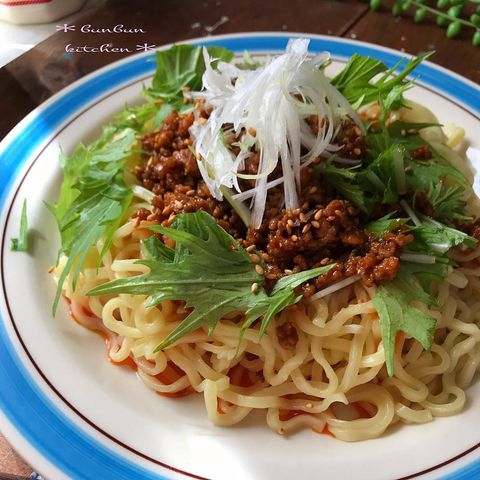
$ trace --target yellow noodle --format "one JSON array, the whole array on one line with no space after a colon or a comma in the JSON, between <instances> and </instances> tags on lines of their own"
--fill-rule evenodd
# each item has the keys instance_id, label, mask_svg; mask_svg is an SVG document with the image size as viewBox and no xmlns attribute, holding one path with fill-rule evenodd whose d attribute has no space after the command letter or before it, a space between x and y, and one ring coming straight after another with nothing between
<instances>
[{"instance_id":1,"label":"yellow noodle","mask_svg":"<svg viewBox=\"0 0 480 480\"><path fill-rule=\"evenodd\" d=\"M75 292L67 280L63 293L72 301L72 311L78 323L102 332L111 340L108 354L113 362L122 362L130 357L137 365L139 378L152 390L165 395L183 394L191 389L203 396L208 417L216 426L236 425L254 410L265 410L267 426L282 435L305 427L320 432L326 427L338 440L353 441L378 437L391 425L399 422L408 424L430 422L434 417L457 414L466 403L465 389L473 382L480 367L480 270L471 266L480 256L480 248L473 253L454 253L455 260L471 262L456 270L469 281L467 287L462 290L445 281L436 286L436 296L441 308L431 311L419 305L437 320L436 338L429 353L416 341L406 335L399 339L395 355L395 373L391 378L387 375L379 322L371 300L375 290L358 283L313 302L301 302L278 315L260 339L257 324L247 329L239 346L239 315L235 314L221 320L212 335L202 328L183 337L164 351L154 351L159 342L177 327L187 313L178 302L166 301L153 308L146 308L147 297L129 295L86 297L86 292L103 281L137 275L149 270L134 261L140 255L139 240L148 234L143 226L130 220L115 232L113 244L105 256L97 272L96 263L101 242L89 254L89 265L81 272ZM292 350L284 349L278 340L275 328L288 321L296 328L298 341ZM235 370L249 382L245 386L232 383ZM181 371L170 383L165 383L164 371L176 372L175 367ZM371 418L359 418L355 413L357 406ZM57 277L66 262L62 258L54 273ZM287 415L291 411L304 414Z\"/></svg>"}]
</instances>

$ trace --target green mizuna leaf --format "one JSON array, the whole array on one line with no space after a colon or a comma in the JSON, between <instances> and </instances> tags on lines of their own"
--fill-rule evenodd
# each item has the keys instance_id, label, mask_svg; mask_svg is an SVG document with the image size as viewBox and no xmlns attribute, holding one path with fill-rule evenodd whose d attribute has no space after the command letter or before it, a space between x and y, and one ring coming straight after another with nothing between
<instances>
[{"instance_id":1,"label":"green mizuna leaf","mask_svg":"<svg viewBox=\"0 0 480 480\"><path fill-rule=\"evenodd\" d=\"M79 274L88 254L89 248L103 237L104 245L100 258L109 248L113 234L120 224L130 203L132 196L131 190L124 182L125 161L132 156L137 134L133 129L126 129L117 134L107 127L100 139L89 147L81 145L76 148L71 157L63 157L64 177L59 199L55 205L50 208L56 217L62 240L61 252L69 258L60 276L53 306L54 314L58 304L63 284L68 274L72 273L71 279L74 289Z\"/></svg>"},{"instance_id":2,"label":"green mizuna leaf","mask_svg":"<svg viewBox=\"0 0 480 480\"><path fill-rule=\"evenodd\" d=\"M403 261L399 272L395 280L379 286L373 299L373 303L379 315L388 373L392 376L394 368L394 359L395 339L397 332L402 331L407 333L419 341L426 350L430 350L435 328L435 319L410 304L415 300L429 307L439 307L438 302L431 292L433 281L446 279L453 263L446 254L451 248L462 245L471 248L477 246L477 241L473 238L462 232L425 217L421 226L409 227L409 231L415 239L404 249L405 253L411 253L427 255L432 258L432 263L417 263L413 261ZM391 219L387 216L376 222L372 222L374 231L381 233L382 228L386 230L391 229Z\"/></svg>"},{"instance_id":3,"label":"green mizuna leaf","mask_svg":"<svg viewBox=\"0 0 480 480\"><path fill-rule=\"evenodd\" d=\"M157 261L172 262L175 256L175 251L168 247L155 236L151 236L144 240L141 245L143 256L148 259L152 259Z\"/></svg>"},{"instance_id":4,"label":"green mizuna leaf","mask_svg":"<svg viewBox=\"0 0 480 480\"><path fill-rule=\"evenodd\" d=\"M183 45L176 45L167 50L161 51L156 53L157 69L152 84L151 88L147 90L147 94L154 98L161 99L169 103L183 103L183 95L182 90L186 87L192 90L200 90L202 86L202 76L205 70L205 66L203 54L203 48L185 44ZM234 53L221 47L212 46L206 48L209 54L212 58L228 62L232 60Z\"/></svg>"},{"instance_id":5,"label":"green mizuna leaf","mask_svg":"<svg viewBox=\"0 0 480 480\"><path fill-rule=\"evenodd\" d=\"M28 232L27 209L27 203L25 198L22 207L21 216L20 220L20 224L19 237L11 239L11 251L18 252L26 252L28 249Z\"/></svg>"},{"instance_id":6,"label":"green mizuna leaf","mask_svg":"<svg viewBox=\"0 0 480 480\"><path fill-rule=\"evenodd\" d=\"M258 274L248 253L206 212L200 211L193 213L178 214L171 228L156 226L151 229L175 241L175 250L165 246L157 239L147 240L144 245L150 259L137 261L151 269L148 273L133 277L115 280L99 286L89 291L88 295L118 294L123 293L149 296L148 306L154 306L165 300L185 300L186 307L193 309L180 325L161 342L157 350L164 349L186 334L203 326L207 326L211 334L220 319L227 314L233 312L245 312L245 329L262 316L260 335L264 332L272 318L284 308L297 302L302 297L294 293L294 289L302 283L328 271L332 265L291 275L279 280L269 296L264 288L264 277Z\"/></svg>"},{"instance_id":7,"label":"green mizuna leaf","mask_svg":"<svg viewBox=\"0 0 480 480\"><path fill-rule=\"evenodd\" d=\"M159 101L151 100L138 106L131 107L127 105L124 110L124 111L115 117L115 121L113 125L117 132L128 128L136 131L138 135L140 135L156 129L160 127L168 114L174 109L173 105Z\"/></svg>"},{"instance_id":8,"label":"green mizuna leaf","mask_svg":"<svg viewBox=\"0 0 480 480\"><path fill-rule=\"evenodd\" d=\"M168 114L175 108L180 114L186 108L191 110L191 105L183 105L182 88L187 87L197 89L201 89L201 80L205 67L201 48L188 45L179 45L157 54L157 68L152 87L147 90L147 102L133 107L126 106L124 110L116 116L114 122L105 127L99 139L89 146L79 145L69 157L62 154L60 160L64 173L64 178L59 197L55 205L47 205L55 216L61 234L62 246L60 252L67 256L68 260L59 280L59 284L53 306L53 313L56 310L64 281L70 272L73 289L88 254L89 248L101 239L105 240L99 261L110 246L112 235L124 217L132 198L131 189L125 184L124 177L125 166L129 163L138 163L141 151L137 137L160 127ZM219 47L208 47L209 54L215 58L228 61L233 57L233 53Z\"/></svg>"},{"instance_id":9,"label":"green mizuna leaf","mask_svg":"<svg viewBox=\"0 0 480 480\"><path fill-rule=\"evenodd\" d=\"M369 213L378 199L369 197L368 190L364 188L364 181L362 181L364 170L360 167L338 167L334 165L334 160L328 160L315 167L316 171L324 178L326 182L334 187L342 196L364 212Z\"/></svg>"},{"instance_id":10,"label":"green mizuna leaf","mask_svg":"<svg viewBox=\"0 0 480 480\"><path fill-rule=\"evenodd\" d=\"M431 219L425 218L421 226L413 227L410 230L414 237L414 241L407 246L407 251L423 252L434 255L441 255L449 251L451 248L462 245L471 248L475 248L478 243L476 239L459 230L447 226Z\"/></svg>"},{"instance_id":11,"label":"green mizuna leaf","mask_svg":"<svg viewBox=\"0 0 480 480\"><path fill-rule=\"evenodd\" d=\"M434 183L432 180L429 185L427 192L427 198L435 213L435 217L440 221L449 222L454 219L459 220L469 220L471 217L465 214L466 202L464 199L465 195L465 188L461 185L448 186L441 182Z\"/></svg>"},{"instance_id":12,"label":"green mizuna leaf","mask_svg":"<svg viewBox=\"0 0 480 480\"><path fill-rule=\"evenodd\" d=\"M349 102L357 107L376 101L384 99L388 102L389 109L397 109L402 105L403 101L402 95L405 90L410 88L411 84L404 79L423 61L430 56L432 52L429 52L407 62L402 70L398 71L402 66L403 60L400 61L390 69L382 62L372 58L354 54L341 72L332 79L331 83L346 97ZM384 74L378 78L374 79L380 74Z\"/></svg>"},{"instance_id":13,"label":"green mizuna leaf","mask_svg":"<svg viewBox=\"0 0 480 480\"><path fill-rule=\"evenodd\" d=\"M388 70L383 62L370 57L362 56L358 54L354 54L350 58L347 64L340 73L333 78L331 82L352 104L360 100L363 105L365 96L369 96L372 92L375 92L375 88L370 82L375 76Z\"/></svg>"},{"instance_id":14,"label":"green mizuna leaf","mask_svg":"<svg viewBox=\"0 0 480 480\"><path fill-rule=\"evenodd\" d=\"M401 331L407 333L420 342L424 349L428 351L431 349L436 323L435 319L410 304L414 300L425 301L425 295L423 289L419 288L411 288L405 289L409 284L397 279L393 281L379 286L372 301L374 306L378 312L385 355L387 370L390 377L394 372L394 363L395 343L397 332Z\"/></svg>"},{"instance_id":15,"label":"green mizuna leaf","mask_svg":"<svg viewBox=\"0 0 480 480\"><path fill-rule=\"evenodd\" d=\"M445 279L448 275L450 271L452 262L448 257L438 255L433 257L435 258L435 263L428 263L402 262L400 274L397 278L402 280L402 286L406 291L410 289L415 289L416 299L428 306L434 306L439 307L437 300L431 294L432 285L433 281L440 281ZM419 285L423 290L423 293L418 287Z\"/></svg>"},{"instance_id":16,"label":"green mizuna leaf","mask_svg":"<svg viewBox=\"0 0 480 480\"><path fill-rule=\"evenodd\" d=\"M368 223L365 228L375 235L376 237L381 238L385 233L390 232L395 230L401 226L407 223L409 219L405 218L399 218L393 217L394 213L390 213L377 220Z\"/></svg>"},{"instance_id":17,"label":"green mizuna leaf","mask_svg":"<svg viewBox=\"0 0 480 480\"><path fill-rule=\"evenodd\" d=\"M345 198L358 208L367 213L371 213L376 204L393 204L398 202L400 193L397 177L397 164L396 151L399 155L403 166L405 152L403 146L393 143L388 148L384 148L382 152L374 157L372 162L348 168L335 166L333 159L322 163L316 167L317 172ZM401 172L405 178L403 167L401 165Z\"/></svg>"},{"instance_id":18,"label":"green mizuna leaf","mask_svg":"<svg viewBox=\"0 0 480 480\"><path fill-rule=\"evenodd\" d=\"M447 164L442 163L441 159L434 158L421 162L409 161L408 165L410 169L410 173L407 177L407 181L410 189L415 192L429 190L431 186L443 181L446 177L452 182L453 186L458 185L465 189L465 178L462 173L452 166Z\"/></svg>"}]
</instances>

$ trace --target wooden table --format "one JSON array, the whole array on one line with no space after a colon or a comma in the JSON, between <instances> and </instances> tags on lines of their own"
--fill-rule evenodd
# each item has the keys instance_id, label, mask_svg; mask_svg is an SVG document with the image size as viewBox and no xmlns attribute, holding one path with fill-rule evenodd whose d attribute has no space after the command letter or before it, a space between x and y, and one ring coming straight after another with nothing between
<instances>
[{"instance_id":1,"label":"wooden table","mask_svg":"<svg viewBox=\"0 0 480 480\"><path fill-rule=\"evenodd\" d=\"M69 44L74 46L111 44L132 50L145 43L158 46L163 44L206 35L248 31L274 31L305 32L340 36L380 44L414 54L433 49L437 51L432 61L463 75L480 84L480 48L471 47L470 38L465 34L454 40L447 40L443 31L433 22L417 25L409 18L393 17L386 6L378 12L370 12L366 2L305 0L236 0L165 0L154 2L150 0L112 0L75 22L75 31L52 33L51 37L0 70L0 97L2 101L2 114L0 118L0 138L4 137L12 127L34 108L55 93L75 80L111 62L124 57L130 53L67 53L64 48ZM0 435L0 471L24 475L32 471ZM112 28L116 25L124 25L125 29L138 29L136 33L92 33L93 29ZM88 25L83 29L91 32L80 32L81 27Z\"/></svg>"}]
</instances>

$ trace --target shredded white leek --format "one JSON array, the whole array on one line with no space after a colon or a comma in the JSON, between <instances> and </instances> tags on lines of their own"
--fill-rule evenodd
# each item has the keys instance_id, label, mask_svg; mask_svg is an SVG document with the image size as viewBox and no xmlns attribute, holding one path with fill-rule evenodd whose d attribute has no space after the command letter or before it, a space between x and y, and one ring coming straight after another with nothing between
<instances>
[{"instance_id":1,"label":"shredded white leek","mask_svg":"<svg viewBox=\"0 0 480 480\"><path fill-rule=\"evenodd\" d=\"M428 254L414 253L403 253L400 255L400 259L404 261L425 264L432 264L436 263L436 259L435 256L427 255Z\"/></svg>"},{"instance_id":2,"label":"shredded white leek","mask_svg":"<svg viewBox=\"0 0 480 480\"><path fill-rule=\"evenodd\" d=\"M350 285L358 281L362 276L357 274L342 280L323 289L319 291L307 299L310 301L314 301L320 298L322 298L333 293Z\"/></svg>"},{"instance_id":3,"label":"shredded white leek","mask_svg":"<svg viewBox=\"0 0 480 480\"><path fill-rule=\"evenodd\" d=\"M385 190L386 190L386 186L383 181L379 178L377 174L376 174L371 170L367 172L367 177L373 185L374 184L380 191Z\"/></svg>"},{"instance_id":4,"label":"shredded white leek","mask_svg":"<svg viewBox=\"0 0 480 480\"><path fill-rule=\"evenodd\" d=\"M137 185L132 185L131 189L135 197L139 198L149 203L151 203L153 200L155 196L151 191L141 186Z\"/></svg>"},{"instance_id":5,"label":"shredded white leek","mask_svg":"<svg viewBox=\"0 0 480 480\"><path fill-rule=\"evenodd\" d=\"M413 210L407 203L403 198L399 203L407 214L408 214L411 219L416 226L420 226L423 224L422 223L417 216Z\"/></svg>"},{"instance_id":6,"label":"shredded white leek","mask_svg":"<svg viewBox=\"0 0 480 480\"><path fill-rule=\"evenodd\" d=\"M251 226L259 227L263 217L269 183L266 177L281 163L285 205L287 209L297 209L300 184L300 171L303 164L325 152L335 152L340 148L334 141L342 117L350 116L363 132L364 128L359 117L345 98L332 86L320 67L330 58L325 53L312 58L308 56L308 39L294 39L289 41L285 53L270 60L255 70L243 70L230 63L218 62L216 70L212 66L213 60L204 48L206 70L203 76L203 88L201 92L192 92L193 98L202 98L212 111L207 122L194 124L191 128L195 150L199 156L199 167L205 182L215 198L223 199L222 186L239 191L238 178L255 179L255 187L251 191L253 209L251 217ZM254 176L239 173L244 163L256 151L260 156L258 172ZM233 126L229 131L235 138L241 153L235 154L224 141L224 129L226 125ZM314 134L305 120L309 115L316 115L320 119L318 133ZM309 151L305 155L301 155L302 146ZM233 195L229 200L240 201Z\"/></svg>"},{"instance_id":7,"label":"shredded white leek","mask_svg":"<svg viewBox=\"0 0 480 480\"><path fill-rule=\"evenodd\" d=\"M403 150L397 146L393 151L393 161L395 174L398 193L401 195L405 194L407 192L405 171L403 154Z\"/></svg>"}]
</instances>

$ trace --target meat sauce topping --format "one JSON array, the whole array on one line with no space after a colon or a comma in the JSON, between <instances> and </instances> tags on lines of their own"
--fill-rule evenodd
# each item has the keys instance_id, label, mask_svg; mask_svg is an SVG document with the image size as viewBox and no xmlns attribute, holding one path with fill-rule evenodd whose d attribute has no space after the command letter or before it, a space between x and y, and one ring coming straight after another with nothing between
<instances>
[{"instance_id":1,"label":"meat sauce topping","mask_svg":"<svg viewBox=\"0 0 480 480\"><path fill-rule=\"evenodd\" d=\"M261 256L266 265L265 278L273 282L285 275L333 263L337 264L333 269L300 287L302 295L309 296L321 289L344 278L359 274L366 285L370 286L395 279L400 265L399 256L403 248L412 241L412 235L403 233L401 228L378 239L360 226L368 221L364 214L336 194L329 186L321 183L318 175L313 167L303 168L301 176L300 208L288 211L282 208L283 194L281 188L273 188L269 192L263 221L259 229L247 228L227 201L218 201L211 196L198 168L196 159L190 148L193 142L188 130L195 120L193 112L183 116L171 112L160 129L142 137L143 148L150 153L145 165L136 167L135 174L143 186L155 194L151 210L142 209L134 214L139 220L154 221L166 226L170 225L177 214L184 212L192 212L202 209L212 215L220 225L250 251L255 249ZM366 149L360 130L344 121L339 136L339 142L343 145L344 155L352 158L364 156ZM246 162L245 171L254 174L258 165L258 156L254 155ZM286 344L293 342L294 334L285 331ZM309 120L310 128L315 129L315 120Z\"/></svg>"}]
</instances>

